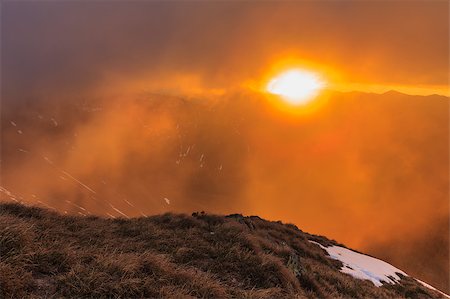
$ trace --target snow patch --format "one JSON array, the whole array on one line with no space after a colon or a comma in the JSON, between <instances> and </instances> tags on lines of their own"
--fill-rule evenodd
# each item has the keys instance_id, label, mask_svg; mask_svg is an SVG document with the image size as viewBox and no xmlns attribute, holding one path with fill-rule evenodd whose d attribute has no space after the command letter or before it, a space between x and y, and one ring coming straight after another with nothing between
<instances>
[{"instance_id":1,"label":"snow patch","mask_svg":"<svg viewBox=\"0 0 450 299\"><path fill-rule=\"evenodd\" d=\"M430 285L418 279L414 279L424 286L430 289L440 293L442 295L447 298L450 298L450 296L437 289Z\"/></svg>"},{"instance_id":2,"label":"snow patch","mask_svg":"<svg viewBox=\"0 0 450 299\"><path fill-rule=\"evenodd\" d=\"M404 276L408 276L406 273L381 260L362 254L356 252L340 246L334 246L326 247L314 241L309 241L315 244L327 251L331 258L341 261L343 265L340 271L348 274L356 278L366 280L370 280L374 285L378 287L382 286L383 282L391 284L394 284L401 280L400 274Z\"/></svg>"},{"instance_id":3,"label":"snow patch","mask_svg":"<svg viewBox=\"0 0 450 299\"><path fill-rule=\"evenodd\" d=\"M376 286L378 287L382 286L383 282L391 284L397 284L401 279L400 274L404 276L408 276L406 273L383 261L351 250L343 247L334 245L332 246L326 247L317 242L309 241L319 246L326 251L331 258L341 261L343 265L340 272L348 274L358 279L369 280ZM450 296L422 281L414 278L418 282L424 286L441 294L447 298L450 298Z\"/></svg>"}]
</instances>

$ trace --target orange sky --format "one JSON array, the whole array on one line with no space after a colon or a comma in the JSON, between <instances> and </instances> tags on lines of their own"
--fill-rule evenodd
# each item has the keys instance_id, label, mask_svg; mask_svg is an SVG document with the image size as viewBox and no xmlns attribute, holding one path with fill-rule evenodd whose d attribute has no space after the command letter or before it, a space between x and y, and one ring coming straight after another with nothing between
<instances>
[{"instance_id":1,"label":"orange sky","mask_svg":"<svg viewBox=\"0 0 450 299\"><path fill-rule=\"evenodd\" d=\"M192 2L84 3L51 3L9 2L2 5L2 21L3 69L9 74L4 79L12 82L6 85L6 92L21 92L20 84L33 85L43 93L53 93L56 85L61 89L77 90L102 86L111 87L112 82L142 82L143 88L179 89L195 83L203 88L228 89L262 77L275 65L292 60L299 64L313 67L324 72L337 89L349 89L385 91L394 88L413 93L433 93L448 94L448 1L339 1L296 1L279 3L271 2L218 2L214 3Z\"/></svg>"}]
</instances>

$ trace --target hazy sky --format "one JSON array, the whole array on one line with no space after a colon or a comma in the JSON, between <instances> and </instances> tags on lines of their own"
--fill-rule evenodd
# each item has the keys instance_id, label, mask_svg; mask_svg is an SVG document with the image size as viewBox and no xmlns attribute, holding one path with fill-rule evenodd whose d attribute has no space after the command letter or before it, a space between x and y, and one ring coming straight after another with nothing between
<instances>
[{"instance_id":1,"label":"hazy sky","mask_svg":"<svg viewBox=\"0 0 450 299\"><path fill-rule=\"evenodd\" d=\"M187 87L227 88L240 85L244 82L259 80L275 64L290 58L324 72L333 83L352 83L431 88L442 94L448 80L448 1L298 1L279 3L267 1L229 2L181 2L138 1L125 3L111 2L28 2L2 3L2 67L6 91L23 91L25 85L44 92L55 92L55 85L62 89L75 90L82 88L111 88L118 80L121 86L131 84L146 88L181 89ZM344 87L351 90L352 84ZM364 90L368 86L357 87Z\"/></svg>"}]
</instances>

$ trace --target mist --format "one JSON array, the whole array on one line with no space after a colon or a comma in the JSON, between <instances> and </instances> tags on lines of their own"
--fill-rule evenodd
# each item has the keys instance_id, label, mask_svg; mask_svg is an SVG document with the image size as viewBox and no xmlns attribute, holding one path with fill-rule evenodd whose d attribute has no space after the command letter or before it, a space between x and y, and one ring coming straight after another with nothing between
<instances>
[{"instance_id":1,"label":"mist","mask_svg":"<svg viewBox=\"0 0 450 299\"><path fill-rule=\"evenodd\" d=\"M390 249L398 260L396 245L419 239L430 247L443 242L449 246L444 234L429 234L430 230L446 231L445 221L435 222L435 218L448 219L448 141L448 100L443 97L409 96L393 92L385 95L329 92L323 95L326 103L319 111L301 117L275 109L265 95L243 90L228 94L196 98L144 93L86 102L49 100L4 111L2 118L2 186L13 195L12 199L32 204L38 204L64 213L84 215L92 214L113 217L134 217L169 212L191 213L197 211L225 214L238 212L296 224L303 230L332 237L358 249L379 252L388 257ZM420 276L427 264L420 264L414 270ZM449 256L440 254L440 265L446 265ZM417 261L417 253L401 257ZM11 199L4 191L1 198ZM421 255L426 261L431 257Z\"/></svg>"}]
</instances>

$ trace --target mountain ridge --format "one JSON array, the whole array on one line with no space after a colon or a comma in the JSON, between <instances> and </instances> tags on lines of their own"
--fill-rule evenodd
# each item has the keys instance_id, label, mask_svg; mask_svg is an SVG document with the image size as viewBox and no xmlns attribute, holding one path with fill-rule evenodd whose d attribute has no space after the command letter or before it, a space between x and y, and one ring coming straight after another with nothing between
<instances>
[{"instance_id":1,"label":"mountain ridge","mask_svg":"<svg viewBox=\"0 0 450 299\"><path fill-rule=\"evenodd\" d=\"M345 246L321 236L305 233L292 224L284 224L280 221L266 221L257 216L245 216L234 214L226 216L212 215L201 212L190 215L165 213L161 215L128 219L121 218L111 219L94 216L83 217L63 215L41 208L13 203L0 203L0 210L0 267L2 275L0 279L0 292L3 298L158 298L445 298L444 294L433 290L408 276L401 275L396 283L381 283L379 288L370 281L358 279L341 271L344 267L344 263L327 255L323 248L339 247L348 250Z\"/></svg>"}]
</instances>

